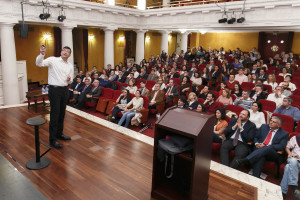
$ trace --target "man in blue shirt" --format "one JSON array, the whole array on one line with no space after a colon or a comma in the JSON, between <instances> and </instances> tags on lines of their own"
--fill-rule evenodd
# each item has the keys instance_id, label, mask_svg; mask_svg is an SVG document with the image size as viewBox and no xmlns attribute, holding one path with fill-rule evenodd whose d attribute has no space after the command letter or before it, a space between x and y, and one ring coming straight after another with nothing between
<instances>
[{"instance_id":1,"label":"man in blue shirt","mask_svg":"<svg viewBox=\"0 0 300 200\"><path fill-rule=\"evenodd\" d=\"M296 122L300 120L300 112L298 108L292 106L292 104L293 100L289 97L285 97L283 100L282 104L279 105L277 109L274 110L274 114L275 113L286 115L293 117Z\"/></svg>"}]
</instances>

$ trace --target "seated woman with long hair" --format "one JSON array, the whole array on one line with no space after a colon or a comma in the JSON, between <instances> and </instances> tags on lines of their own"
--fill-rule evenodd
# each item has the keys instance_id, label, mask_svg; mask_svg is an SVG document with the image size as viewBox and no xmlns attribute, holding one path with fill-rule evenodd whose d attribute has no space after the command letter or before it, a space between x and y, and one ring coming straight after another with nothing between
<instances>
[{"instance_id":1,"label":"seated woman with long hair","mask_svg":"<svg viewBox=\"0 0 300 200\"><path fill-rule=\"evenodd\" d=\"M217 98L216 102L220 102L224 104L225 106L230 105L232 105L233 101L232 97L230 95L229 89L223 89L222 91L222 95L221 95Z\"/></svg>"},{"instance_id":2,"label":"seated woman with long hair","mask_svg":"<svg viewBox=\"0 0 300 200\"><path fill-rule=\"evenodd\" d=\"M276 83L276 78L274 74L269 74L267 80L263 82L263 84L272 86L272 90L275 91L275 89L278 85L277 81Z\"/></svg>"},{"instance_id":3,"label":"seated woman with long hair","mask_svg":"<svg viewBox=\"0 0 300 200\"><path fill-rule=\"evenodd\" d=\"M129 80L128 85L125 89L126 89L130 92L128 93L135 94L138 88L135 86L135 80L133 79L131 80Z\"/></svg>"},{"instance_id":4,"label":"seated woman with long hair","mask_svg":"<svg viewBox=\"0 0 300 200\"><path fill-rule=\"evenodd\" d=\"M199 103L198 102L196 94L194 92L190 92L192 93L189 93L187 103L188 101L187 106L187 108L191 110L192 110L196 109Z\"/></svg>"},{"instance_id":5,"label":"seated woman with long hair","mask_svg":"<svg viewBox=\"0 0 300 200\"><path fill-rule=\"evenodd\" d=\"M224 135L223 134L225 130L228 125L226 118L225 109L221 108L217 108L215 111L215 115L216 119L214 128L213 139L213 143L222 143L223 139L224 139Z\"/></svg>"},{"instance_id":6,"label":"seated woman with long hair","mask_svg":"<svg viewBox=\"0 0 300 200\"><path fill-rule=\"evenodd\" d=\"M131 100L131 98L128 90L126 89L124 89L122 95L121 93L116 102L119 103L113 108L111 116L111 121L114 122L117 118L117 114L125 109L125 107Z\"/></svg>"},{"instance_id":7,"label":"seated woman with long hair","mask_svg":"<svg viewBox=\"0 0 300 200\"><path fill-rule=\"evenodd\" d=\"M184 76L180 84L180 95L181 95L185 96L187 92L191 87L190 82L190 80L188 76Z\"/></svg>"},{"instance_id":8,"label":"seated woman with long hair","mask_svg":"<svg viewBox=\"0 0 300 200\"><path fill-rule=\"evenodd\" d=\"M258 75L256 73L252 73L254 74L251 74L251 76L249 80L249 82L256 84L256 83L258 79Z\"/></svg>"},{"instance_id":9,"label":"seated woman with long hair","mask_svg":"<svg viewBox=\"0 0 300 200\"><path fill-rule=\"evenodd\" d=\"M253 101L252 108L248 111L250 111L250 116L249 120L255 124L257 129L261 127L262 124L266 124L264 113L262 111L262 104L260 102L256 101L254 103Z\"/></svg>"},{"instance_id":10,"label":"seated woman with long hair","mask_svg":"<svg viewBox=\"0 0 300 200\"><path fill-rule=\"evenodd\" d=\"M123 115L118 124L119 125L121 126L124 122L125 120L125 127L127 128L132 118L135 116L136 112L138 112L142 109L143 109L144 100L143 99L141 96L141 93L138 89L135 94L135 97L125 106ZM129 106L133 105L131 106L134 106L130 109L128 109Z\"/></svg>"},{"instance_id":11,"label":"seated woman with long hair","mask_svg":"<svg viewBox=\"0 0 300 200\"><path fill-rule=\"evenodd\" d=\"M197 112L202 113L206 113L206 108L204 104L201 103L200 102L195 110Z\"/></svg>"},{"instance_id":12,"label":"seated woman with long hair","mask_svg":"<svg viewBox=\"0 0 300 200\"><path fill-rule=\"evenodd\" d=\"M193 78L192 76L190 80L192 81L192 87L194 92L196 92L199 85L200 86L202 83L202 78L200 77L200 73L197 71L195 71L194 74Z\"/></svg>"},{"instance_id":13,"label":"seated woman with long hair","mask_svg":"<svg viewBox=\"0 0 300 200\"><path fill-rule=\"evenodd\" d=\"M231 91L231 94L233 94L237 96L237 97L241 97L242 95L242 89L239 83L236 83L234 86L234 90Z\"/></svg>"},{"instance_id":14,"label":"seated woman with long hair","mask_svg":"<svg viewBox=\"0 0 300 200\"><path fill-rule=\"evenodd\" d=\"M211 79L211 73L210 75L208 67L205 67L202 72L201 75L201 76L203 80L203 85L207 85L208 83Z\"/></svg>"}]
</instances>

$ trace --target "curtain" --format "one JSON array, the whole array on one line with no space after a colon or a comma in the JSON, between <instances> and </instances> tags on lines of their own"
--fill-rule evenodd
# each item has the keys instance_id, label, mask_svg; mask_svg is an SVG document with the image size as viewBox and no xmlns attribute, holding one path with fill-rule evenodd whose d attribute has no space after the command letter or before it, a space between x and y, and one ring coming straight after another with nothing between
<instances>
[{"instance_id":1,"label":"curtain","mask_svg":"<svg viewBox=\"0 0 300 200\"><path fill-rule=\"evenodd\" d=\"M88 30L86 29L81 30L83 31L83 45L84 61L84 69L86 73L88 70Z\"/></svg>"},{"instance_id":2,"label":"curtain","mask_svg":"<svg viewBox=\"0 0 300 200\"><path fill-rule=\"evenodd\" d=\"M62 49L62 44L61 29L57 27L54 27L54 56L56 57L60 57L61 47Z\"/></svg>"}]
</instances>

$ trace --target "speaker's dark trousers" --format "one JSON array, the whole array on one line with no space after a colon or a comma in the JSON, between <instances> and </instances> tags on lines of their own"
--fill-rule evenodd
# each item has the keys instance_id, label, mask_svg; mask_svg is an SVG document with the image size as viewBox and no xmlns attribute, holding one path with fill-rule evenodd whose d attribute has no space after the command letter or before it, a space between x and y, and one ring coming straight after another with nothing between
<instances>
[{"instance_id":1,"label":"speaker's dark trousers","mask_svg":"<svg viewBox=\"0 0 300 200\"><path fill-rule=\"evenodd\" d=\"M63 131L65 113L66 107L68 100L68 92L67 87L54 86L50 85L48 95L50 103L51 110L50 113L49 134L49 138L50 142L55 141L57 136L58 136L62 135Z\"/></svg>"}]
</instances>

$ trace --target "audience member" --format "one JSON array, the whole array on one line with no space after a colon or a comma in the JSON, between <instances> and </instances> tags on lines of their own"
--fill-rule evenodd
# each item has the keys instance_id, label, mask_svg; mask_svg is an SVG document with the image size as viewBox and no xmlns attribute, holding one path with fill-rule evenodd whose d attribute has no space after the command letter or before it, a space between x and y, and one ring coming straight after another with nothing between
<instances>
[{"instance_id":1,"label":"audience member","mask_svg":"<svg viewBox=\"0 0 300 200\"><path fill-rule=\"evenodd\" d=\"M298 122L300 119L300 112L298 108L293 106L292 107L293 100L289 97L284 97L282 103L283 104L278 105L278 108L274 110L273 114L274 113L276 113L286 115L293 117L295 122Z\"/></svg>"},{"instance_id":2,"label":"audience member","mask_svg":"<svg viewBox=\"0 0 300 200\"><path fill-rule=\"evenodd\" d=\"M124 89L116 101L117 103L116 107L115 105L112 111L111 117L111 121L114 122L115 122L118 116L118 113L122 111L124 111L125 107L131 100L130 94L128 90L126 89Z\"/></svg>"},{"instance_id":3,"label":"audience member","mask_svg":"<svg viewBox=\"0 0 300 200\"><path fill-rule=\"evenodd\" d=\"M216 119L213 134L213 143L222 143L225 138L224 136L224 132L228 125L228 124L226 120L226 116L225 109L221 108L217 108L215 111L215 115Z\"/></svg>"},{"instance_id":4,"label":"audience member","mask_svg":"<svg viewBox=\"0 0 300 200\"><path fill-rule=\"evenodd\" d=\"M252 108L248 111L250 111L250 118L249 120L255 124L257 129L261 127L261 125L266 123L265 116L263 112L262 111L262 104L260 102L256 101L254 103L253 101Z\"/></svg>"},{"instance_id":5,"label":"audience member","mask_svg":"<svg viewBox=\"0 0 300 200\"><path fill-rule=\"evenodd\" d=\"M206 108L206 112L209 114L213 114L215 111L218 105L216 104L215 99L215 94L211 92L210 91L207 95L207 97L203 104L204 104Z\"/></svg>"},{"instance_id":6,"label":"audience member","mask_svg":"<svg viewBox=\"0 0 300 200\"><path fill-rule=\"evenodd\" d=\"M200 113L206 113L206 108L204 104L200 103L199 103L196 109L194 110Z\"/></svg>"},{"instance_id":7,"label":"audience member","mask_svg":"<svg viewBox=\"0 0 300 200\"><path fill-rule=\"evenodd\" d=\"M244 76L244 68L242 67L238 69L238 74L235 75L235 80L239 82L240 86L243 82L248 82L248 78L245 74Z\"/></svg>"},{"instance_id":8,"label":"audience member","mask_svg":"<svg viewBox=\"0 0 300 200\"><path fill-rule=\"evenodd\" d=\"M252 98L256 101L259 101L261 99L265 99L266 97L266 96L263 91L263 87L261 85L257 85L256 84L255 89L254 91L251 91L250 96Z\"/></svg>"},{"instance_id":9,"label":"audience member","mask_svg":"<svg viewBox=\"0 0 300 200\"><path fill-rule=\"evenodd\" d=\"M192 93L189 93L187 103L188 101L187 108L191 110L195 110L197 107L199 103L198 102L196 94L194 92L190 92Z\"/></svg>"},{"instance_id":10,"label":"audience member","mask_svg":"<svg viewBox=\"0 0 300 200\"><path fill-rule=\"evenodd\" d=\"M223 89L222 91L222 95L220 95L216 101L216 102L220 102L224 104L225 106L230 105L232 105L233 101L231 95L230 97L230 93L228 89Z\"/></svg>"},{"instance_id":11,"label":"audience member","mask_svg":"<svg viewBox=\"0 0 300 200\"><path fill-rule=\"evenodd\" d=\"M128 127L131 120L135 115L138 112L142 109L143 109L144 100L143 99L141 96L141 95L140 91L136 91L135 96L125 107L123 113L124 111L123 115L120 120L118 124L120 127L124 122L125 120L125 125L123 125L127 128ZM131 105L132 105L132 108L128 109Z\"/></svg>"},{"instance_id":12,"label":"audience member","mask_svg":"<svg viewBox=\"0 0 300 200\"><path fill-rule=\"evenodd\" d=\"M253 141L254 138L256 133L256 127L254 123L253 123L249 120L250 116L250 112L248 110L245 110L241 111L238 118L237 119L233 118L230 122L226 129L225 128L224 133L226 138L221 147L220 154L220 158L221 164L237 169L239 165L236 165L236 161L239 159L245 158L250 152L251 151L250 147L248 143ZM234 149L234 157L230 165L229 162L229 152Z\"/></svg>"},{"instance_id":13,"label":"audience member","mask_svg":"<svg viewBox=\"0 0 300 200\"><path fill-rule=\"evenodd\" d=\"M135 87L135 79L131 79L129 82L128 86L124 89L126 89L130 92L128 93L135 94L136 94L137 89L138 89L136 85Z\"/></svg>"},{"instance_id":14,"label":"audience member","mask_svg":"<svg viewBox=\"0 0 300 200\"><path fill-rule=\"evenodd\" d=\"M231 94L237 95L235 96L237 97L241 97L242 95L242 89L240 84L238 83L237 82L234 86L234 90L230 92L232 93Z\"/></svg>"},{"instance_id":15,"label":"audience member","mask_svg":"<svg viewBox=\"0 0 300 200\"><path fill-rule=\"evenodd\" d=\"M276 107L279 107L277 106L281 105L282 102L284 97L286 97L283 93L283 87L281 86L277 86L274 93L272 93L268 95L267 100L272 101L276 103Z\"/></svg>"},{"instance_id":16,"label":"audience member","mask_svg":"<svg viewBox=\"0 0 300 200\"><path fill-rule=\"evenodd\" d=\"M292 185L293 193L293 194L296 199L300 199L300 192L298 188L298 182L300 166L299 162L300 156L300 135L296 135L291 138L288 142L285 150L288 156L287 163L284 169L284 174L280 184L284 200L285 198L286 200L286 195L288 191L288 187Z\"/></svg>"},{"instance_id":17,"label":"audience member","mask_svg":"<svg viewBox=\"0 0 300 200\"><path fill-rule=\"evenodd\" d=\"M232 74L230 74L229 77L229 79L225 82L229 90L234 90L235 84L240 82L236 81L235 80L235 76Z\"/></svg>"},{"instance_id":18,"label":"audience member","mask_svg":"<svg viewBox=\"0 0 300 200\"><path fill-rule=\"evenodd\" d=\"M288 85L288 87L292 92L297 89L295 84L294 84L291 82L292 78L292 76L287 75L284 80L284 83L285 81ZM282 86L283 82L282 82L278 85L281 86Z\"/></svg>"},{"instance_id":19,"label":"audience member","mask_svg":"<svg viewBox=\"0 0 300 200\"><path fill-rule=\"evenodd\" d=\"M260 178L261 173L265 160L277 162L280 158L280 155L276 152L285 150L287 144L288 138L288 133L281 128L282 122L283 122L281 118L277 116L273 116L271 119L269 124L263 124L258 130L254 138L255 150L251 153L245 158L238 159L235 164L238 168L238 166L250 163L253 167L253 176Z\"/></svg>"},{"instance_id":20,"label":"audience member","mask_svg":"<svg viewBox=\"0 0 300 200\"><path fill-rule=\"evenodd\" d=\"M152 109L156 109L157 104L158 104L162 102L163 102L164 98L164 94L160 89L160 84L156 83L155 86L154 90L151 91L149 101L150 99L149 106L149 110Z\"/></svg>"},{"instance_id":21,"label":"audience member","mask_svg":"<svg viewBox=\"0 0 300 200\"><path fill-rule=\"evenodd\" d=\"M250 91L246 90L245 89L242 93L242 96L235 99L234 103L233 104L233 105L237 105L242 107L246 109L250 109L252 106L253 101L250 97Z\"/></svg>"},{"instance_id":22,"label":"audience member","mask_svg":"<svg viewBox=\"0 0 300 200\"><path fill-rule=\"evenodd\" d=\"M158 80L156 79L160 78L155 74L155 70L153 69L151 69L151 72L148 76L147 80L156 81Z\"/></svg>"},{"instance_id":23,"label":"audience member","mask_svg":"<svg viewBox=\"0 0 300 200\"><path fill-rule=\"evenodd\" d=\"M173 100L174 96L178 96L179 95L179 91L177 86L174 85L174 80L171 79L169 82L170 83L166 85L168 86L164 89L166 98L166 103L173 102Z\"/></svg>"},{"instance_id":24,"label":"audience member","mask_svg":"<svg viewBox=\"0 0 300 200\"><path fill-rule=\"evenodd\" d=\"M180 84L180 95L186 95L186 94L191 88L190 81L188 76L185 76L182 80Z\"/></svg>"},{"instance_id":25,"label":"audience member","mask_svg":"<svg viewBox=\"0 0 300 200\"><path fill-rule=\"evenodd\" d=\"M275 75L274 74L270 74L269 73L268 78L267 80L263 82L263 84L272 86L272 91L275 91L275 89L278 85L278 83L276 81Z\"/></svg>"},{"instance_id":26,"label":"audience member","mask_svg":"<svg viewBox=\"0 0 300 200\"><path fill-rule=\"evenodd\" d=\"M146 82L145 81L141 81L140 84L140 88L139 89L141 93L141 96L144 96L148 98L150 97L150 90L145 87L146 86Z\"/></svg>"}]
</instances>

